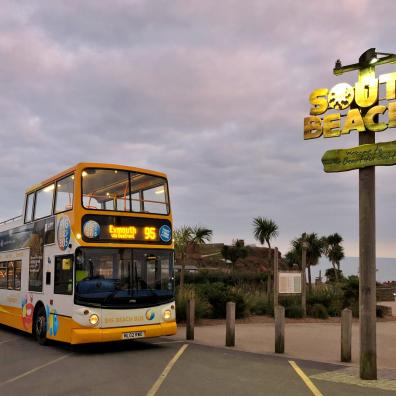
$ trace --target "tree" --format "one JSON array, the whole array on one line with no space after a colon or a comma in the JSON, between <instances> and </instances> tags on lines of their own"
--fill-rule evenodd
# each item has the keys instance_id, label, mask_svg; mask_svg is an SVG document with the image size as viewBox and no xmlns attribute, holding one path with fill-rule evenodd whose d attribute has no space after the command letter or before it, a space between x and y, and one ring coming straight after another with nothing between
<instances>
[{"instance_id":1,"label":"tree","mask_svg":"<svg viewBox=\"0 0 396 396\"><path fill-rule=\"evenodd\" d=\"M261 217L257 217L253 219L254 235L255 239L259 241L261 245L264 245L264 242L266 242L268 246L269 251L268 252L268 256L269 270L270 268L267 286L267 292L269 296L271 289L271 276L272 270L271 249L271 245L270 243L271 239L278 237L279 233L278 225L272 220L267 218Z\"/></svg>"},{"instance_id":2,"label":"tree","mask_svg":"<svg viewBox=\"0 0 396 396\"><path fill-rule=\"evenodd\" d=\"M295 239L291 242L294 253L299 265L301 268L302 247L303 242L306 241L308 245L307 250L306 260L306 264L308 272L309 290L312 291L311 267L318 264L320 258L324 252L324 242L323 238L319 238L317 234L313 233L309 234L303 233L300 237Z\"/></svg>"},{"instance_id":3,"label":"tree","mask_svg":"<svg viewBox=\"0 0 396 396\"><path fill-rule=\"evenodd\" d=\"M286 254L284 258L286 263L288 267L292 269L296 265L301 261L301 258L297 257L297 253L295 249L293 249L286 253Z\"/></svg>"},{"instance_id":4,"label":"tree","mask_svg":"<svg viewBox=\"0 0 396 396\"><path fill-rule=\"evenodd\" d=\"M184 282L185 266L189 252L196 249L197 246L204 244L210 241L213 235L213 231L205 227L197 226L192 227L190 226L182 226L174 231L174 238L175 248L176 252L180 258L181 265L180 278L180 289L184 289Z\"/></svg>"},{"instance_id":5,"label":"tree","mask_svg":"<svg viewBox=\"0 0 396 396\"><path fill-rule=\"evenodd\" d=\"M325 273L325 275L327 279L328 282L332 283L337 282L342 278L343 278L342 271L337 270L339 269L332 268L328 268Z\"/></svg>"},{"instance_id":6,"label":"tree","mask_svg":"<svg viewBox=\"0 0 396 396\"><path fill-rule=\"evenodd\" d=\"M174 230L174 240L175 250L178 255L180 259L181 264L180 279L180 289L183 290L184 286L184 277L185 267L188 250L192 240L193 232L192 228L189 226L183 226Z\"/></svg>"},{"instance_id":7,"label":"tree","mask_svg":"<svg viewBox=\"0 0 396 396\"><path fill-rule=\"evenodd\" d=\"M192 236L191 243L195 249L197 246L205 244L208 242L210 242L213 234L213 231L205 227L197 226L196 226L192 228Z\"/></svg>"},{"instance_id":8,"label":"tree","mask_svg":"<svg viewBox=\"0 0 396 396\"><path fill-rule=\"evenodd\" d=\"M247 249L244 245L243 241L239 240L235 240L231 246L225 245L223 247L221 253L222 254L224 259L227 260L231 261L232 268L232 272L234 273L236 261L240 258L245 258L247 255Z\"/></svg>"},{"instance_id":9,"label":"tree","mask_svg":"<svg viewBox=\"0 0 396 396\"><path fill-rule=\"evenodd\" d=\"M323 238L324 250L325 255L327 256L333 267L335 276L335 281L337 282L339 281L340 267L340 262L344 257L344 249L341 243L343 240L341 236L337 233L335 233Z\"/></svg>"}]
</instances>

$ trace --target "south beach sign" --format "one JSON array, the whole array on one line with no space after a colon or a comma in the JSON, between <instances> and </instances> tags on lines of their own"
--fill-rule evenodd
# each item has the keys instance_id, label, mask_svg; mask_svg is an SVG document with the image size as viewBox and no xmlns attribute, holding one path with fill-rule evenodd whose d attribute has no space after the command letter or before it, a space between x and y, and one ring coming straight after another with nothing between
<instances>
[{"instance_id":1,"label":"south beach sign","mask_svg":"<svg viewBox=\"0 0 396 396\"><path fill-rule=\"evenodd\" d=\"M388 101L396 99L396 72L383 75L365 82L357 82L354 87L346 83L342 83L335 85L332 89L322 88L314 90L310 95L309 100L311 104L310 116L304 118L304 139L314 139L322 136L326 138L338 137L344 134L348 134L352 131L362 132L367 131L380 132L390 128L396 127L396 102L391 102L386 106L377 104L379 99L380 84L385 84L386 94L385 99ZM383 115L388 111L388 118L387 122L378 122L376 116ZM341 122L341 114L340 110L345 110L349 109L345 117L345 121ZM322 119L318 116L332 109L336 111L326 115Z\"/></svg>"},{"instance_id":2,"label":"south beach sign","mask_svg":"<svg viewBox=\"0 0 396 396\"><path fill-rule=\"evenodd\" d=\"M332 89L322 88L314 90L309 97L310 105L310 116L304 118L304 139L307 140L321 137L330 138L338 137L355 132L364 132L368 131L376 133L384 131L388 128L396 128L396 102L390 102L396 99L396 72L380 75L379 77L357 82L354 86L346 83L337 84ZM396 165L396 146L395 142L386 143L365 145L346 150L333 150L326 152L322 159L325 172L337 172L379 165ZM381 84L385 87L385 97L381 101L385 100L386 104L378 104L380 100L379 96Z\"/></svg>"}]
</instances>

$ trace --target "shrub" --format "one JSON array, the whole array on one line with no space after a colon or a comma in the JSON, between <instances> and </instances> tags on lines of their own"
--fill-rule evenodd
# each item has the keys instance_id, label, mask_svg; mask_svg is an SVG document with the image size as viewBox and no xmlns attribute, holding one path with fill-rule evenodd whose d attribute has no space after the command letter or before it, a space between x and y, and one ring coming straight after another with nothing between
<instances>
[{"instance_id":1,"label":"shrub","mask_svg":"<svg viewBox=\"0 0 396 396\"><path fill-rule=\"evenodd\" d=\"M329 316L336 317L341 315L342 308L343 310L342 296L336 296L331 302L328 308L327 309Z\"/></svg>"},{"instance_id":2,"label":"shrub","mask_svg":"<svg viewBox=\"0 0 396 396\"><path fill-rule=\"evenodd\" d=\"M288 318L301 318L303 317L303 313L301 304L299 305L290 305L286 307L285 308L285 316Z\"/></svg>"},{"instance_id":3,"label":"shrub","mask_svg":"<svg viewBox=\"0 0 396 396\"><path fill-rule=\"evenodd\" d=\"M206 318L211 316L211 307L207 300L206 300L201 296L199 294L195 293L193 287L188 287L182 292L179 290L176 295L176 315L177 321L186 321L186 316L187 302L191 295L194 295L195 303L195 317L198 322L201 318Z\"/></svg>"},{"instance_id":4,"label":"shrub","mask_svg":"<svg viewBox=\"0 0 396 396\"><path fill-rule=\"evenodd\" d=\"M333 301L336 297L336 293L334 289L325 287L323 288L313 288L311 292L307 294L307 305L312 307L316 304L320 304L327 308L331 305Z\"/></svg>"},{"instance_id":5,"label":"shrub","mask_svg":"<svg viewBox=\"0 0 396 396\"><path fill-rule=\"evenodd\" d=\"M199 295L209 302L212 308L212 317L217 318L225 318L226 314L226 303L231 301L236 303L236 318L244 317L247 312L247 307L245 299L243 294L240 290L231 287L219 282L216 283L201 285L197 289Z\"/></svg>"},{"instance_id":6,"label":"shrub","mask_svg":"<svg viewBox=\"0 0 396 396\"><path fill-rule=\"evenodd\" d=\"M344 279L342 286L343 296L343 307L351 307L351 308L356 304L358 304L359 298L359 278L356 276L349 276L348 278Z\"/></svg>"},{"instance_id":7,"label":"shrub","mask_svg":"<svg viewBox=\"0 0 396 396\"><path fill-rule=\"evenodd\" d=\"M268 315L273 313L273 304L270 298L268 298L266 293L258 291L245 291L244 294L248 313L259 315Z\"/></svg>"},{"instance_id":8,"label":"shrub","mask_svg":"<svg viewBox=\"0 0 396 396\"><path fill-rule=\"evenodd\" d=\"M328 317L328 312L326 308L323 304L314 304L310 311L311 316L312 316L315 318L323 319L327 319Z\"/></svg>"}]
</instances>

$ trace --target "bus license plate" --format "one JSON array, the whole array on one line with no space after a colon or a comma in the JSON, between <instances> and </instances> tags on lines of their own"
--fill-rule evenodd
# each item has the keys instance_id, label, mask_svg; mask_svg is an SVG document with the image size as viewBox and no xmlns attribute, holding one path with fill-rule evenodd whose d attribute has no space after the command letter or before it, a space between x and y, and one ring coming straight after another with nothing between
<instances>
[{"instance_id":1,"label":"bus license plate","mask_svg":"<svg viewBox=\"0 0 396 396\"><path fill-rule=\"evenodd\" d=\"M144 332L142 331L134 331L136 332L131 332L123 333L122 335L122 339L128 339L143 338L144 336Z\"/></svg>"}]
</instances>

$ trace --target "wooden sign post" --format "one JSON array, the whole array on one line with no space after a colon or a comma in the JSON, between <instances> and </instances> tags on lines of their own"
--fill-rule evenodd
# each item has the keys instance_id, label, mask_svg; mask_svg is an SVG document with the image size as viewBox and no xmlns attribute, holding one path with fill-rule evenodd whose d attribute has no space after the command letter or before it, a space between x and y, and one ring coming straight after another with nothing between
<instances>
[{"instance_id":1,"label":"wooden sign post","mask_svg":"<svg viewBox=\"0 0 396 396\"><path fill-rule=\"evenodd\" d=\"M310 96L310 116L304 118L304 139L314 139L323 136L327 138L339 137L354 131L359 134L359 147L343 150L332 150L325 153L322 159L325 172L341 172L359 168L359 268L360 364L360 375L362 379L373 380L377 378L376 334L376 247L375 224L375 166L396 165L396 142L391 142L375 144L375 133L396 127L396 73L389 73L375 77L375 66L396 62L396 54L376 52L375 48L370 48L360 56L358 63L345 66L338 59L333 71L336 76L356 69L358 73L358 80L353 87L346 83L337 84L330 90L323 88L313 91ZM380 84L385 87L385 98L379 99ZM333 109L333 113L320 117L329 109Z\"/></svg>"}]
</instances>

